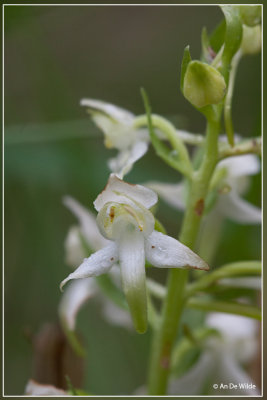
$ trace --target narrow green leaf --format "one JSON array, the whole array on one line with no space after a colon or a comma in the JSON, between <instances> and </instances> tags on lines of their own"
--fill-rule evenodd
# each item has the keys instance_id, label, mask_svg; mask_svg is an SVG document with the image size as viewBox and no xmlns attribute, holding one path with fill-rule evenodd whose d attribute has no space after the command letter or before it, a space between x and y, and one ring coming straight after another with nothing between
<instances>
[{"instance_id":1,"label":"narrow green leaf","mask_svg":"<svg viewBox=\"0 0 267 400\"><path fill-rule=\"evenodd\" d=\"M189 45L184 49L184 52L181 67L181 71L180 88L182 93L183 93L184 79L184 78L187 68L188 65L192 59L191 58L190 52Z\"/></svg>"},{"instance_id":2,"label":"narrow green leaf","mask_svg":"<svg viewBox=\"0 0 267 400\"><path fill-rule=\"evenodd\" d=\"M224 43L225 36L226 24L225 20L224 18L221 22L215 29L211 34L209 38L209 41L212 48L216 53L218 52Z\"/></svg>"},{"instance_id":3,"label":"narrow green leaf","mask_svg":"<svg viewBox=\"0 0 267 400\"><path fill-rule=\"evenodd\" d=\"M235 54L238 50L241 44L242 36L242 24L239 12L237 8L232 6L220 6L224 14L226 23L226 27L224 45L224 50L222 56L222 72L226 80L228 83L229 72L232 59Z\"/></svg>"},{"instance_id":4,"label":"narrow green leaf","mask_svg":"<svg viewBox=\"0 0 267 400\"><path fill-rule=\"evenodd\" d=\"M219 301L215 301L212 298L211 301L204 300L198 297L189 299L187 303L186 302L186 307L193 308L209 312L213 311L214 312L220 312L227 313L244 316L256 319L261 321L261 310L257 307L252 306L235 302Z\"/></svg>"},{"instance_id":5,"label":"narrow green leaf","mask_svg":"<svg viewBox=\"0 0 267 400\"><path fill-rule=\"evenodd\" d=\"M261 275L261 261L239 261L241 262L236 262L225 265L219 268L214 271L207 274L193 283L189 284L186 290L185 296L188 297L197 292L205 291L205 289L216 282L221 279L237 276L251 276L255 275L257 276Z\"/></svg>"}]
</instances>

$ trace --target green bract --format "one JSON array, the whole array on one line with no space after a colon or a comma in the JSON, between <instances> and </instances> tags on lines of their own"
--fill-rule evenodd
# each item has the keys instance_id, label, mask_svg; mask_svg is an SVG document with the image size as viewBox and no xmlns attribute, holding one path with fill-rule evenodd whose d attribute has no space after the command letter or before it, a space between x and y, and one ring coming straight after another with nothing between
<instances>
[{"instance_id":1,"label":"green bract","mask_svg":"<svg viewBox=\"0 0 267 400\"><path fill-rule=\"evenodd\" d=\"M184 82L183 91L185 98L198 108L201 108L208 105L217 104L222 100L225 94L226 86L225 81L222 75L214 68L209 65L199 61L191 61L188 65L184 78Z\"/></svg>"},{"instance_id":2,"label":"green bract","mask_svg":"<svg viewBox=\"0 0 267 400\"><path fill-rule=\"evenodd\" d=\"M245 5L247 6L242 5L244 6L239 6L239 10L242 21L245 25L252 27L259 24L261 21L261 6L259 5Z\"/></svg>"}]
</instances>

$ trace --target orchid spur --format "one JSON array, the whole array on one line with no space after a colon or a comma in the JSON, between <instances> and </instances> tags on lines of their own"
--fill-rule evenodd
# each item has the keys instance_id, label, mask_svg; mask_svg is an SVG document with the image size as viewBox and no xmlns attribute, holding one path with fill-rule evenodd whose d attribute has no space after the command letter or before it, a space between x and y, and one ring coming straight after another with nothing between
<instances>
[{"instance_id":1,"label":"orchid spur","mask_svg":"<svg viewBox=\"0 0 267 400\"><path fill-rule=\"evenodd\" d=\"M157 202L157 195L151 190L140 185L132 185L121 180L115 174L111 174L106 187L93 203L98 212L97 221L100 232L109 242L106 246L84 260L82 264L61 283L61 288L70 280L98 276L108 272L115 263L119 262L121 273L122 285L129 307L136 330L141 333L145 332L147 327L147 306L145 260L155 267L170 268L191 268L205 270L209 269L207 263L187 247L175 239L154 230L155 218L149 209Z\"/></svg>"}]
</instances>

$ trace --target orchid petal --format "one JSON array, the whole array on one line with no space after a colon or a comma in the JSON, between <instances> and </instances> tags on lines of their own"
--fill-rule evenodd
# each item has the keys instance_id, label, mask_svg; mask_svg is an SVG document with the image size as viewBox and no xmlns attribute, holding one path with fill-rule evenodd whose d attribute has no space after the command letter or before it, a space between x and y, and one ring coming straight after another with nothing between
<instances>
[{"instance_id":1,"label":"orchid petal","mask_svg":"<svg viewBox=\"0 0 267 400\"><path fill-rule=\"evenodd\" d=\"M129 330L133 329L132 319L131 321L130 315L128 311L118 307L114 303L110 301L106 301L106 299L103 299L102 312L102 313L104 317L110 324L119 326L125 328Z\"/></svg>"},{"instance_id":2,"label":"orchid petal","mask_svg":"<svg viewBox=\"0 0 267 400\"><path fill-rule=\"evenodd\" d=\"M248 175L253 175L257 174L260 170L260 163L259 159L256 155L248 154L244 154L246 155L235 156L227 158L219 162L218 166L216 167L221 168L227 168L230 177L238 177Z\"/></svg>"},{"instance_id":3,"label":"orchid petal","mask_svg":"<svg viewBox=\"0 0 267 400\"><path fill-rule=\"evenodd\" d=\"M153 190L167 203L175 208L176 208L180 210L184 210L185 208L185 204L184 193L185 187L184 182L176 184L172 184L156 182L149 182L144 184L146 186Z\"/></svg>"},{"instance_id":4,"label":"orchid petal","mask_svg":"<svg viewBox=\"0 0 267 400\"><path fill-rule=\"evenodd\" d=\"M32 379L28 381L28 382L25 389L25 394L31 396L65 396L69 394L63 390L57 388L52 385L46 384L40 384Z\"/></svg>"},{"instance_id":5,"label":"orchid petal","mask_svg":"<svg viewBox=\"0 0 267 400\"><path fill-rule=\"evenodd\" d=\"M132 124L134 118L134 114L122 108L116 106L112 104L98 100L90 99L83 99L80 101L80 105L88 107L90 110L97 111L118 122L126 124Z\"/></svg>"},{"instance_id":6,"label":"orchid petal","mask_svg":"<svg viewBox=\"0 0 267 400\"><path fill-rule=\"evenodd\" d=\"M70 196L64 196L63 201L64 205L77 217L80 223L82 233L89 246L93 250L98 250L104 246L108 243L106 239L100 234L96 221L96 216L87 209L80 204L80 203Z\"/></svg>"},{"instance_id":7,"label":"orchid petal","mask_svg":"<svg viewBox=\"0 0 267 400\"><path fill-rule=\"evenodd\" d=\"M147 307L146 286L145 263L144 240L143 234L137 230L129 228L124 229L118 241L121 272L123 290L125 294L130 310L135 328L140 333L144 333L147 328Z\"/></svg>"},{"instance_id":8,"label":"orchid petal","mask_svg":"<svg viewBox=\"0 0 267 400\"><path fill-rule=\"evenodd\" d=\"M237 341L247 337L248 338L252 338L255 334L257 330L257 322L250 318L242 316L229 314L225 313L209 313L206 320L208 326L215 329L219 331L227 341Z\"/></svg>"},{"instance_id":9,"label":"orchid petal","mask_svg":"<svg viewBox=\"0 0 267 400\"><path fill-rule=\"evenodd\" d=\"M81 237L81 230L78 226L74 226L69 229L69 230L66 238L64 243L65 251L65 260L66 264L72 267L75 267L81 263L82 261L86 256L85 250L82 244Z\"/></svg>"},{"instance_id":10,"label":"orchid petal","mask_svg":"<svg viewBox=\"0 0 267 400\"><path fill-rule=\"evenodd\" d=\"M104 190L99 194L94 203L95 208L98 212L107 202L114 202L126 204L129 204L133 206L135 202L139 203L146 208L152 207L157 201L157 195L151 190L143 186L136 184L137 185L127 183L118 178L115 174L111 174L109 178L108 182Z\"/></svg>"},{"instance_id":11,"label":"orchid petal","mask_svg":"<svg viewBox=\"0 0 267 400\"><path fill-rule=\"evenodd\" d=\"M89 277L98 276L105 273L109 271L113 264L115 264L118 260L118 252L117 245L112 242L107 246L93 254L88 258L84 259L83 263L72 273L65 279L61 282L60 287L61 289L69 280L74 279L88 278Z\"/></svg>"},{"instance_id":12,"label":"orchid petal","mask_svg":"<svg viewBox=\"0 0 267 400\"><path fill-rule=\"evenodd\" d=\"M191 268L195 269L208 270L209 268L208 264L190 249L177 240L169 236L165 235L160 232L154 231L146 240L145 244L146 258L153 266L162 268Z\"/></svg>"},{"instance_id":13,"label":"orchid petal","mask_svg":"<svg viewBox=\"0 0 267 400\"><path fill-rule=\"evenodd\" d=\"M132 168L133 164L138 160L147 152L148 148L148 143L144 141L137 141L133 146L132 148L124 150L121 151L116 158L113 158L108 161L108 165L111 171L115 173L118 177L122 179L124 175L128 173Z\"/></svg>"},{"instance_id":14,"label":"orchid petal","mask_svg":"<svg viewBox=\"0 0 267 400\"><path fill-rule=\"evenodd\" d=\"M59 306L59 314L62 321L64 325L66 325L67 329L73 331L75 330L76 321L76 317L79 310L82 306L89 298L94 296L97 292L97 288L94 280L88 278L72 282L67 288L64 293L61 299Z\"/></svg>"},{"instance_id":15,"label":"orchid petal","mask_svg":"<svg viewBox=\"0 0 267 400\"><path fill-rule=\"evenodd\" d=\"M262 218L261 213L261 209L242 199L237 193L232 190L232 191L226 194L220 195L217 203L216 208L222 214L230 219L239 223L246 224L260 224Z\"/></svg>"}]
</instances>

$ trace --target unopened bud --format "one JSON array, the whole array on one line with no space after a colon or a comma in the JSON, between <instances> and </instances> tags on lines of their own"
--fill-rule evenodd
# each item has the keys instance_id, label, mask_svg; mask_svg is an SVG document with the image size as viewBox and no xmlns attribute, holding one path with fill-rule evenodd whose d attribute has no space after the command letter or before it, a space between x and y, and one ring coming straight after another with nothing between
<instances>
[{"instance_id":1,"label":"unopened bud","mask_svg":"<svg viewBox=\"0 0 267 400\"><path fill-rule=\"evenodd\" d=\"M261 20L261 6L259 5L241 5L243 6L239 6L240 15L243 23L248 26L252 27L257 25L260 24Z\"/></svg>"},{"instance_id":2,"label":"unopened bud","mask_svg":"<svg viewBox=\"0 0 267 400\"><path fill-rule=\"evenodd\" d=\"M259 52L260 52L262 43L261 26L257 25L253 27L249 27L245 25L243 25L243 34L241 46L241 51L242 49L243 54L255 54Z\"/></svg>"},{"instance_id":3,"label":"unopened bud","mask_svg":"<svg viewBox=\"0 0 267 400\"><path fill-rule=\"evenodd\" d=\"M184 79L184 83L183 92L186 99L198 108L213 104L218 104L223 98L225 94L226 86L225 81L223 77L219 71L213 67L205 63L198 61L191 61L188 65L185 75Z\"/></svg>"}]
</instances>

